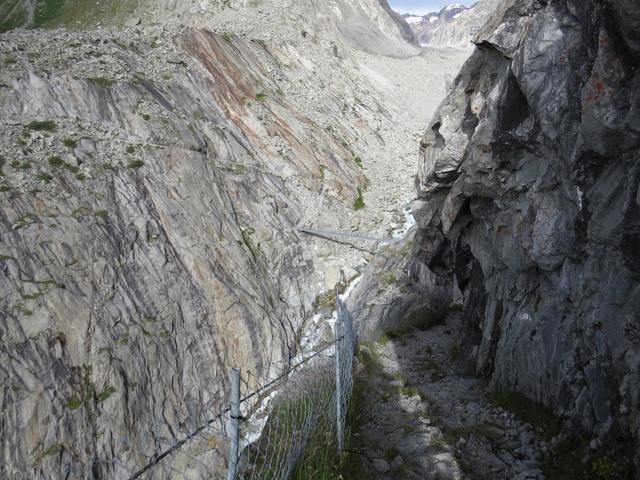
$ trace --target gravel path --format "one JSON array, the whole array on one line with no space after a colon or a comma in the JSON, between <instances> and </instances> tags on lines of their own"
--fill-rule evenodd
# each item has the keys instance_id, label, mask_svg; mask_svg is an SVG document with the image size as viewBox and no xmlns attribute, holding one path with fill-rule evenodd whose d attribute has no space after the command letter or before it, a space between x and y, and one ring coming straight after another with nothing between
<instances>
[{"instance_id":1,"label":"gravel path","mask_svg":"<svg viewBox=\"0 0 640 480\"><path fill-rule=\"evenodd\" d=\"M426 331L415 330L383 337L375 344L361 346L355 393L357 412L352 443L350 447L353 471L375 480L420 479L543 479L541 460L548 447L546 443L532 426L516 418L513 414L489 401L482 380L464 375L462 367L457 361L457 352L454 333L460 320L460 313L450 313L445 324L436 326Z\"/></svg>"}]
</instances>

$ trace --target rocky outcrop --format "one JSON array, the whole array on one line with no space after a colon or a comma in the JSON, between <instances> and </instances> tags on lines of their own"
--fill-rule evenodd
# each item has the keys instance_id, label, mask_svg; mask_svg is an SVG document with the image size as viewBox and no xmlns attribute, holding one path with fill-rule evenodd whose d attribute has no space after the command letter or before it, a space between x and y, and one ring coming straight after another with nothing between
<instances>
[{"instance_id":1,"label":"rocky outcrop","mask_svg":"<svg viewBox=\"0 0 640 480\"><path fill-rule=\"evenodd\" d=\"M427 46L430 42L435 33L443 29L451 23L455 22L470 8L460 4L454 4L443 7L439 12L431 12L421 16L406 14L404 16L405 20L410 26L416 38L420 45ZM471 38L467 31L466 40ZM459 39L456 39L456 45Z\"/></svg>"},{"instance_id":2,"label":"rocky outcrop","mask_svg":"<svg viewBox=\"0 0 640 480\"><path fill-rule=\"evenodd\" d=\"M356 72L342 64L347 39L336 43L337 53L328 40L335 32L320 23L320 12L303 26L288 23L280 29L265 21L237 25L259 13L255 8L233 11L221 2L219 33L167 24L98 29L91 32L20 30L0 35L3 67L0 74L0 349L2 478L126 478L157 455L201 426L226 405L228 368L241 365L249 390L277 376L296 351L302 327L323 284L312 242L295 229L327 214L346 222L367 179L354 157L369 141L385 143L376 128L386 112ZM176 469L182 478L211 478L211 471L222 471L226 447L217 423L186 456L174 455L148 477L167 479ZM379 18L366 27L382 43L386 32L395 32L390 44L402 45L402 36L394 19L385 19L379 2L360 2L360 9L368 3ZM277 40L261 36L270 29ZM158 2L159 11L171 2Z\"/></svg>"},{"instance_id":3,"label":"rocky outcrop","mask_svg":"<svg viewBox=\"0 0 640 480\"><path fill-rule=\"evenodd\" d=\"M463 49L472 48L472 40L480 29L493 14L501 0L481 0L470 8L458 4L450 5L437 12L430 13L419 19L412 17L408 19L411 28L419 44L426 47L438 47L459 48Z\"/></svg>"},{"instance_id":4,"label":"rocky outcrop","mask_svg":"<svg viewBox=\"0 0 640 480\"><path fill-rule=\"evenodd\" d=\"M639 6L627 1L521 1L503 1L498 14L475 38L476 47L422 140L417 184L419 199L415 208L425 265L446 260L448 274L453 276L466 297L462 349L475 372L491 379L493 389L517 391L554 409L573 430L601 438L611 435L640 437L640 301L640 163L640 85L638 35Z\"/></svg>"}]
</instances>

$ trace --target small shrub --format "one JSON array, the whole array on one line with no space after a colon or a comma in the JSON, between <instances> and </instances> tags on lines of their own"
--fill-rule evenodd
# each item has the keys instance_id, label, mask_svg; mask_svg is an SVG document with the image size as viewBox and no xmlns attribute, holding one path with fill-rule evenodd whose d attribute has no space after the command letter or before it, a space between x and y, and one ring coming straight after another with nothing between
<instances>
[{"instance_id":1,"label":"small shrub","mask_svg":"<svg viewBox=\"0 0 640 480\"><path fill-rule=\"evenodd\" d=\"M315 304L317 308L335 308L336 304L336 294L335 290L330 290L320 295L316 299Z\"/></svg>"},{"instance_id":2,"label":"small shrub","mask_svg":"<svg viewBox=\"0 0 640 480\"><path fill-rule=\"evenodd\" d=\"M256 94L256 100L261 102L265 102L267 99L267 94L261 92Z\"/></svg>"},{"instance_id":3,"label":"small shrub","mask_svg":"<svg viewBox=\"0 0 640 480\"><path fill-rule=\"evenodd\" d=\"M67 138L62 141L63 145L67 147L72 149L76 148L77 144L78 143L74 140L69 138Z\"/></svg>"},{"instance_id":4,"label":"small shrub","mask_svg":"<svg viewBox=\"0 0 640 480\"><path fill-rule=\"evenodd\" d=\"M388 273L382 277L381 282L384 286L388 286L395 285L398 281L394 273Z\"/></svg>"},{"instance_id":5,"label":"small shrub","mask_svg":"<svg viewBox=\"0 0 640 480\"><path fill-rule=\"evenodd\" d=\"M101 403L107 400L111 395L117 391L114 387L110 386L108 386L98 395L97 402L97 403Z\"/></svg>"},{"instance_id":6,"label":"small shrub","mask_svg":"<svg viewBox=\"0 0 640 480\"><path fill-rule=\"evenodd\" d=\"M48 162L50 166L57 167L61 167L65 163L60 156L52 156L48 158Z\"/></svg>"},{"instance_id":7,"label":"small shrub","mask_svg":"<svg viewBox=\"0 0 640 480\"><path fill-rule=\"evenodd\" d=\"M4 176L2 169L6 162L6 159L2 156L0 154L0 176Z\"/></svg>"},{"instance_id":8,"label":"small shrub","mask_svg":"<svg viewBox=\"0 0 640 480\"><path fill-rule=\"evenodd\" d=\"M361 157L357 156L356 155L353 159L357 166L361 168L363 168L362 160Z\"/></svg>"},{"instance_id":9,"label":"small shrub","mask_svg":"<svg viewBox=\"0 0 640 480\"><path fill-rule=\"evenodd\" d=\"M130 145L126 147L126 152L130 154L134 153L135 151L135 147L132 145Z\"/></svg>"},{"instance_id":10,"label":"small shrub","mask_svg":"<svg viewBox=\"0 0 640 480\"><path fill-rule=\"evenodd\" d=\"M152 117L148 114L143 114L142 117L145 121L149 121L151 118Z\"/></svg>"},{"instance_id":11,"label":"small shrub","mask_svg":"<svg viewBox=\"0 0 640 480\"><path fill-rule=\"evenodd\" d=\"M26 128L36 131L52 131L56 130L56 124L52 121L45 120L47 121L33 121L26 125Z\"/></svg>"},{"instance_id":12,"label":"small shrub","mask_svg":"<svg viewBox=\"0 0 640 480\"><path fill-rule=\"evenodd\" d=\"M63 168L68 171L75 174L76 173L78 172L79 168L80 167L75 166L65 162L63 165Z\"/></svg>"},{"instance_id":13,"label":"small shrub","mask_svg":"<svg viewBox=\"0 0 640 480\"><path fill-rule=\"evenodd\" d=\"M116 81L112 79L104 77L92 77L87 79L96 85L104 88L112 86L116 83Z\"/></svg>"},{"instance_id":14,"label":"small shrub","mask_svg":"<svg viewBox=\"0 0 640 480\"><path fill-rule=\"evenodd\" d=\"M104 210L99 210L95 212L94 211L94 215L101 218L105 219L108 218L108 211Z\"/></svg>"},{"instance_id":15,"label":"small shrub","mask_svg":"<svg viewBox=\"0 0 640 480\"><path fill-rule=\"evenodd\" d=\"M76 179L81 180L79 181L84 181L86 178L86 176L82 173L77 173L76 175Z\"/></svg>"},{"instance_id":16,"label":"small shrub","mask_svg":"<svg viewBox=\"0 0 640 480\"><path fill-rule=\"evenodd\" d=\"M364 209L365 205L361 190L362 189L358 188L358 196L355 200L353 205L353 209L357 211L358 210Z\"/></svg>"},{"instance_id":17,"label":"small shrub","mask_svg":"<svg viewBox=\"0 0 640 480\"><path fill-rule=\"evenodd\" d=\"M231 42L232 38L230 34L225 32L222 36L225 41L227 42Z\"/></svg>"},{"instance_id":18,"label":"small shrub","mask_svg":"<svg viewBox=\"0 0 640 480\"><path fill-rule=\"evenodd\" d=\"M73 395L67 402L65 407L71 410L75 410L81 407L83 404L82 400L76 395Z\"/></svg>"},{"instance_id":19,"label":"small shrub","mask_svg":"<svg viewBox=\"0 0 640 480\"><path fill-rule=\"evenodd\" d=\"M41 173L36 176L37 179L42 181L46 183L49 183L53 178L52 176L46 173Z\"/></svg>"},{"instance_id":20,"label":"small shrub","mask_svg":"<svg viewBox=\"0 0 640 480\"><path fill-rule=\"evenodd\" d=\"M127 167L131 169L137 169L143 166L144 164L144 162L140 160L132 160L127 163Z\"/></svg>"}]
</instances>

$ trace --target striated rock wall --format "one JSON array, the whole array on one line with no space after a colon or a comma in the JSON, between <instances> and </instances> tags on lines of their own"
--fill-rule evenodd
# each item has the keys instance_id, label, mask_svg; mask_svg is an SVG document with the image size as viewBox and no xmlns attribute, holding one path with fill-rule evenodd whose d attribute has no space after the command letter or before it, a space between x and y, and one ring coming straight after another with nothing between
<instances>
[{"instance_id":1,"label":"striated rock wall","mask_svg":"<svg viewBox=\"0 0 640 480\"><path fill-rule=\"evenodd\" d=\"M413 210L420 227L415 239L420 250L415 260L435 271L443 266L441 277L460 286L465 298L462 350L475 372L489 378L494 389L517 391L552 408L575 430L594 437L640 437L640 168L640 50L638 40L640 7L633 1L566 0L554 1L503 1L496 16L477 34L475 51L464 66L448 96L431 123L421 143L417 202Z\"/></svg>"},{"instance_id":2,"label":"striated rock wall","mask_svg":"<svg viewBox=\"0 0 640 480\"><path fill-rule=\"evenodd\" d=\"M356 95L377 106L346 73L335 84L341 99L300 80L312 75L314 61L339 67L331 52L312 50L304 58L263 40L192 29L180 30L154 27L92 31L15 31L0 36L5 67L0 74L0 350L2 478L126 478L160 452L199 427L225 407L229 367L242 366L249 390L278 375L297 346L301 327L309 316L322 279L310 241L299 234L295 226L331 208L347 213L366 180L350 149L374 129L365 122L354 128L345 106ZM165 478L177 470L183 478L211 478L211 470L221 472L227 447L217 423L190 452L191 458L176 455L167 460L173 470L154 468L148 478ZM363 104L356 115L366 117L370 113Z\"/></svg>"}]
</instances>

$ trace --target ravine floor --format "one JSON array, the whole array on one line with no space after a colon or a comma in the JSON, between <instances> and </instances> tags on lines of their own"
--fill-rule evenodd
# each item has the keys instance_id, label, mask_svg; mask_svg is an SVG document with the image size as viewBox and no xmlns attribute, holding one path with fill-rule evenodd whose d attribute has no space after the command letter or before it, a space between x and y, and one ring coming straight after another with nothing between
<instances>
[{"instance_id":1,"label":"ravine floor","mask_svg":"<svg viewBox=\"0 0 640 480\"><path fill-rule=\"evenodd\" d=\"M540 464L549 447L538 424L535 428L500 406L500 399L488 394L481 379L464 374L455 334L461 315L457 312L451 312L444 323L423 331L416 329L389 333L374 343L361 346L355 380L352 414L353 424L349 448L350 468L345 474L345 480L358 477L372 480L421 479L508 479L520 480L545 478Z\"/></svg>"}]
</instances>

